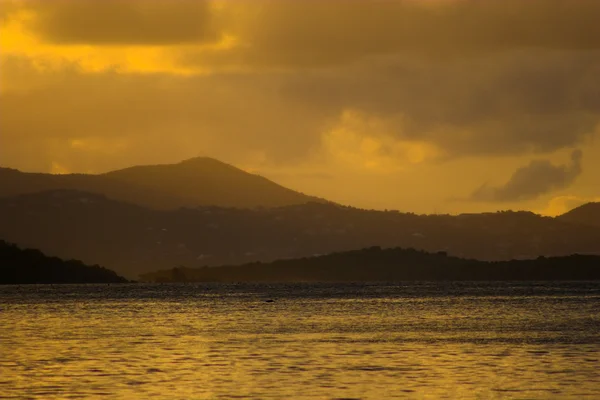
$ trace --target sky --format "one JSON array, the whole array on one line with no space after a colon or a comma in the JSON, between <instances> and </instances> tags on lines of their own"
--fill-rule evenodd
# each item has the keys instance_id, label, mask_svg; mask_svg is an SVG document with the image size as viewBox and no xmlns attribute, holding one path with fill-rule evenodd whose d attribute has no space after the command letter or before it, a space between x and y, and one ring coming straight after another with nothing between
<instances>
[{"instance_id":1,"label":"sky","mask_svg":"<svg viewBox=\"0 0 600 400\"><path fill-rule=\"evenodd\" d=\"M266 177L289 188L361 208L388 209L419 213L454 213L520 209L554 216L587 201L600 201L600 5L600 0L79 0L0 0L0 165L27 171L59 173L99 173L134 165L172 163L198 156L209 156Z\"/></svg>"}]
</instances>

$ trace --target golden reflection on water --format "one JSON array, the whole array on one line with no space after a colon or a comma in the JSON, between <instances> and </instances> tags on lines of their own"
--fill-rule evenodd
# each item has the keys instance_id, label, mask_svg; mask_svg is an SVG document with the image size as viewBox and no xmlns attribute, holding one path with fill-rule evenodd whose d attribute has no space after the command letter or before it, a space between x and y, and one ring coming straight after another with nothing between
<instances>
[{"instance_id":1,"label":"golden reflection on water","mask_svg":"<svg viewBox=\"0 0 600 400\"><path fill-rule=\"evenodd\" d=\"M139 288L129 296L127 286L97 289L84 286L49 290L44 295L31 295L24 289L1 288L0 339L0 397L46 399L72 398L105 399L321 398L585 398L600 398L600 296L597 288L538 295L499 295L490 292L483 296L427 292L427 296L409 295L395 287L373 293L327 296L327 290L306 296L307 286L278 289L235 288L234 292L167 287L156 291L156 286L149 286L149 295ZM275 303L265 303L265 296L275 293Z\"/></svg>"}]
</instances>

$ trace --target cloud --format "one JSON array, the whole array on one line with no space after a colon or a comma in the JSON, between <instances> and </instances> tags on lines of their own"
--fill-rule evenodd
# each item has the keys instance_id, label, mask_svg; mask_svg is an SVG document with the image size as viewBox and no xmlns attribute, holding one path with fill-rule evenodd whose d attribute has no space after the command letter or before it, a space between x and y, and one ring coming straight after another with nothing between
<instances>
[{"instance_id":1,"label":"cloud","mask_svg":"<svg viewBox=\"0 0 600 400\"><path fill-rule=\"evenodd\" d=\"M600 119L600 82L596 77L600 72L600 52L563 52L538 50L527 52L506 52L483 58L470 58L439 63L417 61L403 57L388 57L324 71L295 74L283 82L282 92L291 98L304 103L318 105L322 109L338 115L345 109L356 109L388 121L388 132L407 140L422 140L434 142L451 156L460 156L478 154L520 154L532 152L550 152L561 148L575 145L591 135Z\"/></svg>"},{"instance_id":2,"label":"cloud","mask_svg":"<svg viewBox=\"0 0 600 400\"><path fill-rule=\"evenodd\" d=\"M555 165L546 160L534 160L529 165L520 168L515 171L507 183L499 187L492 187L484 185L478 189L472 194L471 199L477 201L489 201L506 202L533 199L552 191L569 187L582 172L582 152L579 150L574 150L571 156L571 163L568 165Z\"/></svg>"},{"instance_id":3,"label":"cloud","mask_svg":"<svg viewBox=\"0 0 600 400\"><path fill-rule=\"evenodd\" d=\"M19 4L14 0L0 0L0 23L2 23L6 22L11 15L20 9Z\"/></svg>"},{"instance_id":4,"label":"cloud","mask_svg":"<svg viewBox=\"0 0 600 400\"><path fill-rule=\"evenodd\" d=\"M377 152L382 152L385 165L393 165L408 152L414 159L423 148L427 150L427 163L470 156L546 153L582 144L592 136L600 119L600 80L600 53L507 53L484 59L457 61L440 65L393 58L327 70L297 73L277 72L226 72L203 75L139 74L111 70L89 73L71 62L40 68L38 59L6 55L1 58L0 125L4 147L21 147L16 143L23 141L33 146L41 164L41 155L58 146L69 148L70 141L79 139L110 143L112 137L123 137L132 145L121 150L121 155L131 163L152 161L152 157L164 157L161 161L173 161L202 153L246 164L246 154L262 152L267 163L289 163L305 159L329 142L345 111L352 110L363 121L377 121L352 127L354 143L380 142ZM88 157L86 162L111 163L98 154L97 158ZM85 164L84 170L107 168ZM21 157L16 153L8 159L18 163ZM150 153L142 156L141 148L146 148ZM435 157L426 149L435 149Z\"/></svg>"},{"instance_id":5,"label":"cloud","mask_svg":"<svg viewBox=\"0 0 600 400\"><path fill-rule=\"evenodd\" d=\"M181 76L165 74L123 74L112 71L88 74L75 67L55 69L20 68L23 59L14 60L15 67L1 68L3 79L18 78L36 84L21 90L8 88L0 93L0 129L2 133L1 160L4 165L23 165L27 160L29 169L45 170L51 159L66 165L72 170L100 170L146 162L171 162L199 155L211 155L231 162L244 163L246 155L258 151L265 152L272 163L281 160L290 162L306 153L319 137L323 116L301 105L293 106L271 87L279 84L275 76L219 75ZM117 154L107 155L105 149L119 143ZM74 140L93 145L73 147ZM70 164L64 159L56 159L57 153L69 159ZM2 59L3 63L10 63L9 59Z\"/></svg>"},{"instance_id":6,"label":"cloud","mask_svg":"<svg viewBox=\"0 0 600 400\"><path fill-rule=\"evenodd\" d=\"M343 165L347 169L361 169L381 173L388 173L392 171L400 171L412 164L418 164L434 160L440 156L440 151L434 144L415 140L402 140L389 132L395 128L386 121L354 110L345 110L341 115L338 122L334 125L321 136L320 157L325 158L327 163ZM394 121L397 125L400 122Z\"/></svg>"},{"instance_id":7,"label":"cloud","mask_svg":"<svg viewBox=\"0 0 600 400\"><path fill-rule=\"evenodd\" d=\"M238 37L242 45L231 52L217 55L218 62L266 67L299 68L321 67L355 62L368 57L399 54L442 60L460 57L484 55L502 51L538 49L557 50L587 50L600 48L600 30L595 17L600 14L600 4L595 0L578 0L430 1L404 0L378 1L349 0L342 3L334 1L297 1L257 0L250 2L225 2L224 13L232 16L224 20L232 22L223 28ZM199 53L197 58L187 58L191 62L204 62L205 54Z\"/></svg>"},{"instance_id":8,"label":"cloud","mask_svg":"<svg viewBox=\"0 0 600 400\"><path fill-rule=\"evenodd\" d=\"M78 44L103 46L108 45L165 45L208 42L218 40L219 33L213 23L210 1L202 0L103 0L26 0L21 8L33 14L29 28L43 40L54 43L71 45Z\"/></svg>"},{"instance_id":9,"label":"cloud","mask_svg":"<svg viewBox=\"0 0 600 400\"><path fill-rule=\"evenodd\" d=\"M435 1L401 0L377 1L348 0L341 3L333 1L291 1L269 0L238 1L214 0L26 0L19 2L2 1L7 4L18 3L34 16L31 20L30 29L43 40L57 44L132 45L179 45L213 41L224 33L238 37L242 45L226 55L224 62L249 65L307 67L351 62L365 57L404 53L429 57L452 57L518 49L542 48L547 49L585 50L600 48L600 26L595 22L600 12L600 4L595 0L530 0L478 1L467 0ZM6 14L16 12L7 6Z\"/></svg>"}]
</instances>

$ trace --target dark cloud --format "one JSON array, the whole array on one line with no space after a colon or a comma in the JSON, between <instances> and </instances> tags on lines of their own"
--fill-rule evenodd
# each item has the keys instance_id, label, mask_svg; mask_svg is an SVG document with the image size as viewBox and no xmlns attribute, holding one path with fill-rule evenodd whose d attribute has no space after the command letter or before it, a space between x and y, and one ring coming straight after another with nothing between
<instances>
[{"instance_id":1,"label":"dark cloud","mask_svg":"<svg viewBox=\"0 0 600 400\"><path fill-rule=\"evenodd\" d=\"M48 0L30 0L23 4L36 14L31 27L43 40L56 43L67 44L111 45L159 45L197 43L217 40L219 35L213 22L210 4L205 0Z\"/></svg>"},{"instance_id":2,"label":"dark cloud","mask_svg":"<svg viewBox=\"0 0 600 400\"><path fill-rule=\"evenodd\" d=\"M519 0L485 1L462 0L437 2L410 0L374 1L352 0L342 1L299 1L257 0L250 2L230 2L228 9L237 18L228 28L239 36L244 45L232 52L218 56L218 62L271 67L306 68L352 62L371 56L405 54L439 60L519 49L586 50L600 48L600 25L596 22L600 11L600 2L593 0ZM196 58L191 57L189 62L204 61L200 53Z\"/></svg>"},{"instance_id":3,"label":"dark cloud","mask_svg":"<svg viewBox=\"0 0 600 400\"><path fill-rule=\"evenodd\" d=\"M402 139L430 141L444 149L450 157L477 154L520 154L532 152L544 153L575 145L591 135L600 119L600 52L546 51L539 50L527 52L506 52L483 58L471 58L440 63L417 61L402 57L389 57L370 60L344 68L332 68L325 71L306 71L301 74L292 74L283 84L282 92L289 98L327 110L333 115L344 109L356 109L381 118L388 122L388 131Z\"/></svg>"},{"instance_id":4,"label":"dark cloud","mask_svg":"<svg viewBox=\"0 0 600 400\"><path fill-rule=\"evenodd\" d=\"M169 44L196 43L214 39L221 31L237 35L244 45L227 55L224 62L258 65L299 67L343 63L374 55L406 53L438 57L450 57L516 49L542 48L549 49L600 49L600 26L597 22L600 4L597 0L524 0L478 1L470 0L440 1L397 0L296 1L264 0L220 2L218 13L209 0L25 0L25 5L36 13L32 29L46 41L68 44Z\"/></svg>"},{"instance_id":5,"label":"dark cloud","mask_svg":"<svg viewBox=\"0 0 600 400\"><path fill-rule=\"evenodd\" d=\"M485 185L476 190L472 195L471 199L477 201L486 201L507 202L533 199L550 192L569 187L582 172L582 152L576 149L571 156L571 163L568 165L555 165L546 160L534 160L529 165L520 168L515 171L507 183L499 187L492 187Z\"/></svg>"}]
</instances>

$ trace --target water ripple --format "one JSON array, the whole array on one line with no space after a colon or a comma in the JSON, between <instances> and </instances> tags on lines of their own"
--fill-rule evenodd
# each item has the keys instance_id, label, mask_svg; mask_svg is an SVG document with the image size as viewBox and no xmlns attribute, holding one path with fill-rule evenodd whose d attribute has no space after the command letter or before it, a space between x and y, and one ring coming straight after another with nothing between
<instances>
[{"instance_id":1,"label":"water ripple","mask_svg":"<svg viewBox=\"0 0 600 400\"><path fill-rule=\"evenodd\" d=\"M215 399L253 398L344 399L417 398L600 398L600 284L596 283L426 283L389 285L88 285L0 287L0 392L4 398L47 400L69 398L104 399Z\"/></svg>"}]
</instances>

